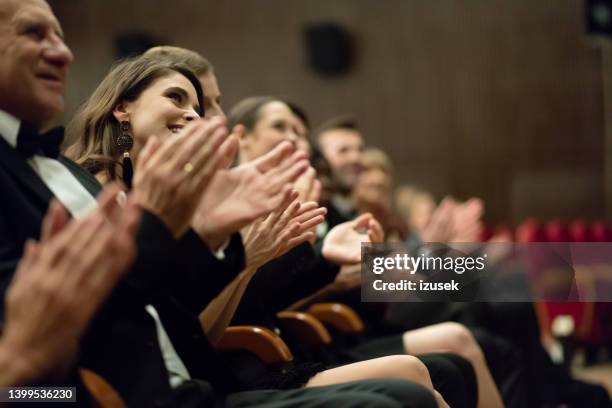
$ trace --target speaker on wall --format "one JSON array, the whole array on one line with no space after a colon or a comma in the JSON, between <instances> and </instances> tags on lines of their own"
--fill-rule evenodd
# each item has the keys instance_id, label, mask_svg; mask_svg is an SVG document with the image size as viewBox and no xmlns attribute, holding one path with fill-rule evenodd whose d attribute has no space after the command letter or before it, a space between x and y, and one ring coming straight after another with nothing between
<instances>
[{"instance_id":1,"label":"speaker on wall","mask_svg":"<svg viewBox=\"0 0 612 408\"><path fill-rule=\"evenodd\" d=\"M587 33L591 34L600 35L612 36L612 0L586 0L586 15Z\"/></svg>"},{"instance_id":2,"label":"speaker on wall","mask_svg":"<svg viewBox=\"0 0 612 408\"><path fill-rule=\"evenodd\" d=\"M304 28L304 35L306 47L307 59L311 67L317 72L322 74L331 76L338 75L348 72L352 66L354 61L354 51L353 40L349 32L337 24L333 23L319 23L309 25Z\"/></svg>"}]
</instances>

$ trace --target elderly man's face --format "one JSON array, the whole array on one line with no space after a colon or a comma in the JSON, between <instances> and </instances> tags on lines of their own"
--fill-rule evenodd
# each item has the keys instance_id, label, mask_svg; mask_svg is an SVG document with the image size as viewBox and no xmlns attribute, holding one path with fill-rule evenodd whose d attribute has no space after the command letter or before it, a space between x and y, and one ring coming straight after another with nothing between
<instances>
[{"instance_id":1,"label":"elderly man's face","mask_svg":"<svg viewBox=\"0 0 612 408\"><path fill-rule=\"evenodd\" d=\"M69 66L74 57L64 42L60 25L45 0L0 0L0 63L0 108L40 128L64 110L63 93Z\"/></svg>"}]
</instances>

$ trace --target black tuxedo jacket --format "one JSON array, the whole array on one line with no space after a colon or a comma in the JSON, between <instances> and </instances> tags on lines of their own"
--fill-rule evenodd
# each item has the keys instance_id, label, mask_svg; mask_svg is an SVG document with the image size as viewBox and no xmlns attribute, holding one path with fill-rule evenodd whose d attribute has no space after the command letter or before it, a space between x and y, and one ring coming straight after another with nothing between
<instances>
[{"instance_id":1,"label":"black tuxedo jacket","mask_svg":"<svg viewBox=\"0 0 612 408\"><path fill-rule=\"evenodd\" d=\"M90 368L103 376L118 390L129 406L140 407L154 406L171 395L167 373L158 344L154 320L145 312L145 304L154 305L175 348L192 377L209 381L217 392L223 393L242 388L226 365L210 346L197 320L198 313L237 275L244 265L244 254L239 234L234 235L226 252L228 261L219 261L192 230L179 240L175 240L162 222L144 210L137 236L138 257L131 270L115 289L92 323L83 340L77 366ZM41 224L53 194L28 164L4 139L0 137L0 273L2 320L4 316L4 295L23 250L24 242L30 238L39 238ZM96 179L78 165L63 156L61 161L94 197L102 189Z\"/></svg>"}]
</instances>

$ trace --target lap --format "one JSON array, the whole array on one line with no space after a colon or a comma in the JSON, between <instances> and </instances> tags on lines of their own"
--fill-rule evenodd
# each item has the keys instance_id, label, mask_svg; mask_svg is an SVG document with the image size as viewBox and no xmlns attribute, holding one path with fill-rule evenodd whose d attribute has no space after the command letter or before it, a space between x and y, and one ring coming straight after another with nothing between
<instances>
[{"instance_id":1,"label":"lap","mask_svg":"<svg viewBox=\"0 0 612 408\"><path fill-rule=\"evenodd\" d=\"M304 388L283 391L273 390L250 391L228 395L225 405L230 408L253 407L274 408L309 407L313 408L334 406L338 408L343 407L398 407L423 408L436 407L435 399L429 391L420 385L410 382L401 380L386 379L382 380L371 380L357 381L327 386Z\"/></svg>"}]
</instances>

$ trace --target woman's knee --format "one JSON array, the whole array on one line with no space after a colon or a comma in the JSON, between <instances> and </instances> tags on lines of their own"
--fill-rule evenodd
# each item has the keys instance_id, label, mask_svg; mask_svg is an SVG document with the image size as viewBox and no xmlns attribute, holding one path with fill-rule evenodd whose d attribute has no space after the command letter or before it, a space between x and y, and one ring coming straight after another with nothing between
<instances>
[{"instance_id":1,"label":"woman's knee","mask_svg":"<svg viewBox=\"0 0 612 408\"><path fill-rule=\"evenodd\" d=\"M388 357L394 369L398 373L397 377L416 381L422 383L431 383L431 381L427 367L416 357L407 355L396 355Z\"/></svg>"},{"instance_id":2,"label":"woman's knee","mask_svg":"<svg viewBox=\"0 0 612 408\"><path fill-rule=\"evenodd\" d=\"M476 359L481 360L484 358L483 354L471 331L465 326L459 323L452 322L443 323L446 335L449 340L449 351L450 351L473 361Z\"/></svg>"}]
</instances>

